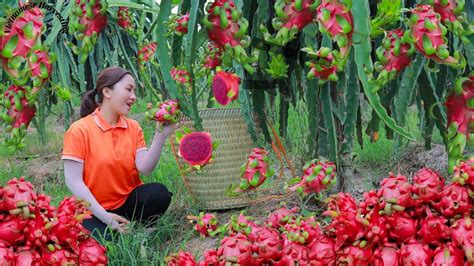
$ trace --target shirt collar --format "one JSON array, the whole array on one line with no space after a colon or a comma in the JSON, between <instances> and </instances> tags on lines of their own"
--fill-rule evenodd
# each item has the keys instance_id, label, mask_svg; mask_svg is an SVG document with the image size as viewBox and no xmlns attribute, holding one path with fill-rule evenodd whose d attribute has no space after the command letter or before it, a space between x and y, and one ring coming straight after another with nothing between
<instances>
[{"instance_id":1,"label":"shirt collar","mask_svg":"<svg viewBox=\"0 0 474 266\"><path fill-rule=\"evenodd\" d=\"M99 107L97 107L93 113L93 115L92 113L95 122L99 128L103 131L107 131L113 128L114 128L114 127L110 126L109 124L101 114L99 111ZM117 128L127 128L128 126L126 121L122 114L119 119L120 120L115 126L116 129Z\"/></svg>"}]
</instances>

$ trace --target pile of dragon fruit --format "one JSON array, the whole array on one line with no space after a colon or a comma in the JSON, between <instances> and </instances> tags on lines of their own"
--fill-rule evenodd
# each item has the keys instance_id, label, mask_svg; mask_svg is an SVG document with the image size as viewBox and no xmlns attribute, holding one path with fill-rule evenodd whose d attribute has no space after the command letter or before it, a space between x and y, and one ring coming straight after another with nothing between
<instances>
[{"instance_id":1,"label":"pile of dragon fruit","mask_svg":"<svg viewBox=\"0 0 474 266\"><path fill-rule=\"evenodd\" d=\"M73 197L67 197L62 200L57 208L51 205L49 196L35 193L33 185L22 177L10 179L5 186L0 187L0 265L106 265L108 261L106 254L106 249L90 236L90 232L82 226L83 219L89 217L90 213L87 209L85 202L78 200Z\"/></svg>"},{"instance_id":2,"label":"pile of dragon fruit","mask_svg":"<svg viewBox=\"0 0 474 266\"><path fill-rule=\"evenodd\" d=\"M232 216L228 223L220 225L215 215L211 213L201 213L194 228L204 237L222 237L219 247L205 251L201 261L197 261L190 252L181 251L166 258L168 265L369 265L473 265L474 229L472 225L472 212L474 181L474 158L457 162L451 183L445 183L445 179L438 173L428 168L423 168L416 172L410 180L406 176L391 174L381 181L379 189L365 192L360 203L350 194L341 192L325 199L326 209L322 214L325 220L318 220L315 213L301 211L296 207L290 209L285 206L272 212L264 222L258 222L244 213Z\"/></svg>"}]
</instances>

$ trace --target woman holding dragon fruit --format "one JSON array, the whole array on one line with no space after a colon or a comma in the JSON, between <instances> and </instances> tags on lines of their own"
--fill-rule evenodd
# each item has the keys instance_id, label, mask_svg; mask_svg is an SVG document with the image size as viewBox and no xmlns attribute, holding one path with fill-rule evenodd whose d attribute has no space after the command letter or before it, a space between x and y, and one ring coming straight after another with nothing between
<instances>
[{"instance_id":1,"label":"woman holding dragon fruit","mask_svg":"<svg viewBox=\"0 0 474 266\"><path fill-rule=\"evenodd\" d=\"M163 185L159 183L150 183L144 184L139 177L139 173L149 175L157 165L165 140L176 129L180 127L182 123L162 123L164 120L158 120L157 127L149 150L144 140L143 132L137 121L126 117L136 100L135 92L135 82L129 71L116 67L109 67L100 72L97 79L95 89L87 92L81 103L81 119L73 123L65 134L62 158L64 162L66 185L76 197L84 199L89 202L93 216L89 219L85 219L83 225L95 235L100 234L110 241L110 235L105 232L108 227L124 233L130 220L135 220L147 225L152 224L158 216L164 213L170 204L172 193Z\"/></svg>"}]
</instances>

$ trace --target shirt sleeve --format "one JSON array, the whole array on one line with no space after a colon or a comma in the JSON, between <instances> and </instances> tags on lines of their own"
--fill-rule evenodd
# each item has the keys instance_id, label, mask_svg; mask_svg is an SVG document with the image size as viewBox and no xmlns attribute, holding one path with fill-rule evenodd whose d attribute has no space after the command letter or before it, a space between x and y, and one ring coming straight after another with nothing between
<instances>
[{"instance_id":1,"label":"shirt sleeve","mask_svg":"<svg viewBox=\"0 0 474 266\"><path fill-rule=\"evenodd\" d=\"M137 122L137 132L138 136L137 137L137 152L143 150L147 150L147 146L144 138L144 134L142 129L140 125Z\"/></svg>"},{"instance_id":2,"label":"shirt sleeve","mask_svg":"<svg viewBox=\"0 0 474 266\"><path fill-rule=\"evenodd\" d=\"M64 144L63 151L61 159L66 159L73 160L79 162L84 163L86 153L85 136L83 131L76 126L72 125L71 126L64 136Z\"/></svg>"}]
</instances>

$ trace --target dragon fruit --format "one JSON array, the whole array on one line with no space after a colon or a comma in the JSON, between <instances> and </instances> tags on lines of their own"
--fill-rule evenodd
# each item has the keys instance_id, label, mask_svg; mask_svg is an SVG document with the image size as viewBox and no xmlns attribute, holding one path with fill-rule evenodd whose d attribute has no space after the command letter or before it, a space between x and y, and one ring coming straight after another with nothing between
<instances>
[{"instance_id":1,"label":"dragon fruit","mask_svg":"<svg viewBox=\"0 0 474 266\"><path fill-rule=\"evenodd\" d=\"M42 252L43 259L43 263L47 265L77 265L77 255L65 249L55 249L52 251L46 251Z\"/></svg>"},{"instance_id":2,"label":"dragon fruit","mask_svg":"<svg viewBox=\"0 0 474 266\"><path fill-rule=\"evenodd\" d=\"M91 53L98 40L98 35L107 25L107 4L105 1L95 0L76 0L71 12L69 19L69 34L73 34L76 40L80 41L80 45L76 47L73 43L68 43L74 53L79 56L80 63L84 64L86 61L89 53Z\"/></svg>"},{"instance_id":3,"label":"dragon fruit","mask_svg":"<svg viewBox=\"0 0 474 266\"><path fill-rule=\"evenodd\" d=\"M171 71L170 72L171 77L179 84L183 86L184 86L185 90L187 94L191 94L192 92L192 88L191 84L192 80L191 75L185 68L177 67L172 67Z\"/></svg>"},{"instance_id":4,"label":"dragon fruit","mask_svg":"<svg viewBox=\"0 0 474 266\"><path fill-rule=\"evenodd\" d=\"M50 54L45 49L32 51L28 58L28 65L31 72L31 76L33 83L33 87L38 88L48 80L51 75L52 71L52 65L55 59L55 55Z\"/></svg>"},{"instance_id":5,"label":"dragon fruit","mask_svg":"<svg viewBox=\"0 0 474 266\"><path fill-rule=\"evenodd\" d=\"M382 45L376 51L376 53L378 60L374 65L376 70L380 72L376 80L376 81L381 87L385 84L394 79L396 75L402 71L411 63L413 54L415 49L413 44L405 41L403 38L404 32L400 29L396 29L389 32L382 41Z\"/></svg>"},{"instance_id":6,"label":"dragon fruit","mask_svg":"<svg viewBox=\"0 0 474 266\"><path fill-rule=\"evenodd\" d=\"M152 108L152 106L150 106L149 111L146 112L145 115L149 120L155 120L159 122L160 123L166 124L173 123L177 123L181 114L181 112L179 108L179 105L177 100L170 99L163 102L158 103L156 108Z\"/></svg>"},{"instance_id":7,"label":"dragon fruit","mask_svg":"<svg viewBox=\"0 0 474 266\"><path fill-rule=\"evenodd\" d=\"M323 190L328 188L329 185L335 184L336 180L335 178L336 172L336 168L334 163L329 161L323 160L319 160L313 159L310 163L306 164L303 169L303 173L302 177L296 180L298 183L290 188L290 191L296 191L302 195L306 195L310 193L319 193Z\"/></svg>"},{"instance_id":8,"label":"dragon fruit","mask_svg":"<svg viewBox=\"0 0 474 266\"><path fill-rule=\"evenodd\" d=\"M138 52L138 60L140 67L144 67L146 62L150 61L153 57L154 54L157 47L157 46L156 42L152 42L142 46L141 47Z\"/></svg>"},{"instance_id":9,"label":"dragon fruit","mask_svg":"<svg viewBox=\"0 0 474 266\"><path fill-rule=\"evenodd\" d=\"M384 213L390 215L394 211L401 211L409 207L413 206L414 202L411 196L411 189L412 185L408 181L406 177L402 175L398 175L396 176L392 173L390 173L389 177L382 180L380 189L378 191L378 196L381 202L381 208L383 209Z\"/></svg>"},{"instance_id":10,"label":"dragon fruit","mask_svg":"<svg viewBox=\"0 0 474 266\"><path fill-rule=\"evenodd\" d=\"M453 181L455 182L459 182L460 184L464 184L468 186L472 189L474 188L474 157L471 157L471 158L465 161L463 161L459 160L455 166L453 167L454 173Z\"/></svg>"},{"instance_id":11,"label":"dragon fruit","mask_svg":"<svg viewBox=\"0 0 474 266\"><path fill-rule=\"evenodd\" d=\"M309 250L308 246L302 244L297 242L291 242L287 241L286 243L285 241L284 247L281 258L279 261L273 263L274 266L281 266L292 265L290 266L299 265L308 265L309 258L309 254L310 250Z\"/></svg>"},{"instance_id":12,"label":"dragon fruit","mask_svg":"<svg viewBox=\"0 0 474 266\"><path fill-rule=\"evenodd\" d=\"M270 227L258 227L250 236L249 234L249 239L252 243L252 249L254 256L255 263L258 265L264 265L278 260L281 256L282 251L283 247L283 242L280 237L279 232L274 229Z\"/></svg>"},{"instance_id":13,"label":"dragon fruit","mask_svg":"<svg viewBox=\"0 0 474 266\"><path fill-rule=\"evenodd\" d=\"M217 250L213 249L211 249L206 251L205 251L203 255L203 260L199 261L198 265L201 266L215 266L219 265L219 261L217 255Z\"/></svg>"},{"instance_id":14,"label":"dragon fruit","mask_svg":"<svg viewBox=\"0 0 474 266\"><path fill-rule=\"evenodd\" d=\"M400 250L398 250L397 246L393 244L386 243L386 245L384 246L380 246L374 251L372 260L374 266L397 266L399 265L400 257Z\"/></svg>"},{"instance_id":15,"label":"dragon fruit","mask_svg":"<svg viewBox=\"0 0 474 266\"><path fill-rule=\"evenodd\" d=\"M414 43L416 49L428 58L432 59L439 63L455 67L460 64L459 59L454 57L450 56L447 44L447 40L446 36L447 30L440 22L432 6L428 5L418 5L413 9L411 10L412 14L410 20L411 25L410 29L405 32L405 41ZM459 57L459 53L455 53L455 57Z\"/></svg>"},{"instance_id":16,"label":"dragon fruit","mask_svg":"<svg viewBox=\"0 0 474 266\"><path fill-rule=\"evenodd\" d=\"M379 210L378 206L370 212L365 215L357 216L356 220L364 225L364 232L365 238L369 243L374 244L378 244L378 243L382 244L388 242L388 237L389 231L388 233L387 218L379 214Z\"/></svg>"},{"instance_id":17,"label":"dragon fruit","mask_svg":"<svg viewBox=\"0 0 474 266\"><path fill-rule=\"evenodd\" d=\"M300 216L295 219L291 220L280 229L283 233L283 237L290 242L298 242L302 244L308 245L310 243L314 240L321 236L321 229L319 225L315 220L314 216L306 217Z\"/></svg>"},{"instance_id":18,"label":"dragon fruit","mask_svg":"<svg viewBox=\"0 0 474 266\"><path fill-rule=\"evenodd\" d=\"M205 49L202 64L204 68L210 70L214 69L221 64L221 59L222 53L220 49L214 42L210 41L209 41L207 45L207 49Z\"/></svg>"},{"instance_id":19,"label":"dragon fruit","mask_svg":"<svg viewBox=\"0 0 474 266\"><path fill-rule=\"evenodd\" d=\"M399 212L387 217L389 234L389 237L399 243L405 242L416 237L417 229L419 224L418 220L412 218L405 212Z\"/></svg>"},{"instance_id":20,"label":"dragon fruit","mask_svg":"<svg viewBox=\"0 0 474 266\"><path fill-rule=\"evenodd\" d=\"M433 203L433 206L442 214L447 217L453 217L457 215L462 215L470 212L472 205L470 201L470 190L458 184L454 183L445 187L441 195L441 200L437 203Z\"/></svg>"},{"instance_id":21,"label":"dragon fruit","mask_svg":"<svg viewBox=\"0 0 474 266\"><path fill-rule=\"evenodd\" d=\"M291 218L295 216L295 214L299 211L299 207L293 207L292 209L288 209L285 204L281 204L281 208L274 211L270 213L267 219L266 224L276 229L279 229L280 227L285 225Z\"/></svg>"},{"instance_id":22,"label":"dragon fruit","mask_svg":"<svg viewBox=\"0 0 474 266\"><path fill-rule=\"evenodd\" d=\"M12 179L7 182L6 186L2 187L0 195L0 211L6 211L18 213L22 213L25 218L28 218L30 213L30 206L37 200L37 196L31 183L27 181L26 182L24 177L20 177L19 179L15 178Z\"/></svg>"},{"instance_id":23,"label":"dragon fruit","mask_svg":"<svg viewBox=\"0 0 474 266\"><path fill-rule=\"evenodd\" d=\"M442 216L436 216L429 212L426 218L420 220L420 228L418 234L421 238L425 244L435 244L439 245L443 239L449 239L450 235L449 228L447 225L448 220Z\"/></svg>"},{"instance_id":24,"label":"dragon fruit","mask_svg":"<svg viewBox=\"0 0 474 266\"><path fill-rule=\"evenodd\" d=\"M20 266L38 266L42 265L42 259L40 254L38 251L30 249L26 247L19 247L21 248L17 248L17 250L14 254L14 261L13 265Z\"/></svg>"},{"instance_id":25,"label":"dragon fruit","mask_svg":"<svg viewBox=\"0 0 474 266\"><path fill-rule=\"evenodd\" d=\"M207 4L205 9L207 14L203 18L202 22L207 29L209 39L213 41L218 47L229 54L231 58L235 59L239 63L251 74L255 73L255 69L250 64L254 62L258 59L256 55L248 56L244 48L250 46L250 37L245 34L248 28L249 23L241 14L239 10L237 9L233 0L216 0Z\"/></svg>"},{"instance_id":26,"label":"dragon fruit","mask_svg":"<svg viewBox=\"0 0 474 266\"><path fill-rule=\"evenodd\" d=\"M177 142L179 143L179 147L178 156L182 157L191 167L199 170L202 167L212 162L213 160L213 150L218 146L217 142L213 143L211 135L207 132L192 132L185 129L185 135L180 133L176 133Z\"/></svg>"},{"instance_id":27,"label":"dragon fruit","mask_svg":"<svg viewBox=\"0 0 474 266\"><path fill-rule=\"evenodd\" d=\"M254 223L254 218L250 216L247 216L245 211L240 211L242 212L238 215L232 215L230 219L229 223L225 224L218 229L222 233L231 235L235 235L239 233L249 236L256 230L258 226Z\"/></svg>"},{"instance_id":28,"label":"dragon fruit","mask_svg":"<svg viewBox=\"0 0 474 266\"><path fill-rule=\"evenodd\" d=\"M354 25L353 17L351 12L352 0L346 0L340 1L338 0L323 0L317 9L317 19L319 26L321 32L329 34L330 37L336 41L339 47L341 58L346 58L349 53L352 42L353 25Z\"/></svg>"},{"instance_id":29,"label":"dragon fruit","mask_svg":"<svg viewBox=\"0 0 474 266\"><path fill-rule=\"evenodd\" d=\"M448 169L451 174L452 172L457 160L463 158L463 152L467 143L473 144L474 140L470 137L474 134L474 70L468 78L461 78L456 81L453 92L448 96L445 104L447 108L448 128L447 136L448 140Z\"/></svg>"},{"instance_id":30,"label":"dragon fruit","mask_svg":"<svg viewBox=\"0 0 474 266\"><path fill-rule=\"evenodd\" d=\"M235 74L222 71L217 71L216 75L212 78L212 91L215 98L218 103L224 106L237 99L239 94L239 89L240 77Z\"/></svg>"},{"instance_id":31,"label":"dragon fruit","mask_svg":"<svg viewBox=\"0 0 474 266\"><path fill-rule=\"evenodd\" d=\"M272 21L273 28L278 31L275 37L272 37L267 28L262 23L260 29L264 35L265 40L270 43L276 44L280 46L284 46L289 42L295 38L297 33L302 30L305 26L312 22L316 15L316 9L319 4L319 0L293 0L291 1L277 0L274 5L276 16Z\"/></svg>"},{"instance_id":32,"label":"dragon fruit","mask_svg":"<svg viewBox=\"0 0 474 266\"><path fill-rule=\"evenodd\" d=\"M133 27L133 23L130 12L128 7L122 7L119 7L117 14L117 22L119 26L127 30L131 30Z\"/></svg>"},{"instance_id":33,"label":"dragon fruit","mask_svg":"<svg viewBox=\"0 0 474 266\"><path fill-rule=\"evenodd\" d=\"M470 263L474 263L474 232L472 224L472 220L469 215L465 215L465 216L453 222L451 226L451 238L453 243L459 247L462 248L467 258Z\"/></svg>"},{"instance_id":34,"label":"dragon fruit","mask_svg":"<svg viewBox=\"0 0 474 266\"><path fill-rule=\"evenodd\" d=\"M244 266L256 265L252 255L252 243L248 240L246 236L240 234L236 234L238 235L224 237L221 241L220 246L217 251L217 255L219 259L219 265L232 264L236 264Z\"/></svg>"},{"instance_id":35,"label":"dragon fruit","mask_svg":"<svg viewBox=\"0 0 474 266\"><path fill-rule=\"evenodd\" d=\"M12 247L6 242L0 239L0 261L6 265L8 266L12 265L12 264L14 257L14 252Z\"/></svg>"},{"instance_id":36,"label":"dragon fruit","mask_svg":"<svg viewBox=\"0 0 474 266\"><path fill-rule=\"evenodd\" d=\"M450 242L442 246L438 246L434 252L433 255L433 260L431 265L436 266L452 265L453 266L461 266L466 265L464 262L464 254L462 250L458 249L455 245Z\"/></svg>"},{"instance_id":37,"label":"dragon fruit","mask_svg":"<svg viewBox=\"0 0 474 266\"><path fill-rule=\"evenodd\" d=\"M464 8L465 2L464 0L429 0L428 3L434 7L434 11L439 14L441 18L441 22L445 25L465 43L470 43L466 36L471 33L464 29L463 23L466 19L466 15L462 12Z\"/></svg>"},{"instance_id":38,"label":"dragon fruit","mask_svg":"<svg viewBox=\"0 0 474 266\"><path fill-rule=\"evenodd\" d=\"M335 265L336 260L336 256L335 243L333 238L328 237L322 234L321 236L310 243L308 247L310 251L309 254L309 259L310 265Z\"/></svg>"},{"instance_id":39,"label":"dragon fruit","mask_svg":"<svg viewBox=\"0 0 474 266\"><path fill-rule=\"evenodd\" d=\"M370 263L372 259L373 253L372 255L372 251L369 247L349 246L348 246L343 249L337 251L337 265L349 265L366 266L370 265Z\"/></svg>"},{"instance_id":40,"label":"dragon fruit","mask_svg":"<svg viewBox=\"0 0 474 266\"><path fill-rule=\"evenodd\" d=\"M180 251L176 254L172 254L172 255L165 258L165 262L166 262L168 266L195 266L196 264L194 257L191 253L182 251Z\"/></svg>"},{"instance_id":41,"label":"dragon fruit","mask_svg":"<svg viewBox=\"0 0 474 266\"><path fill-rule=\"evenodd\" d=\"M91 238L88 238L88 239L81 242L79 247L80 249L79 257L78 259L80 264L87 263L89 263L93 265L107 265L108 259L106 255L106 248L98 243L95 239Z\"/></svg>"},{"instance_id":42,"label":"dragon fruit","mask_svg":"<svg viewBox=\"0 0 474 266\"><path fill-rule=\"evenodd\" d=\"M431 265L432 253L434 253L430 249L428 245L420 243L417 240L411 239L408 244L402 244L401 251L401 260L403 265L415 265L426 266Z\"/></svg>"},{"instance_id":43,"label":"dragon fruit","mask_svg":"<svg viewBox=\"0 0 474 266\"><path fill-rule=\"evenodd\" d=\"M233 192L242 192L254 189L263 184L267 177L273 176L274 172L273 167L271 164L270 159L268 155L268 151L263 148L254 148L248 158L246 163L241 166L241 181L238 187Z\"/></svg>"},{"instance_id":44,"label":"dragon fruit","mask_svg":"<svg viewBox=\"0 0 474 266\"><path fill-rule=\"evenodd\" d=\"M206 237L215 233L217 228L218 228L218 222L217 218L214 214L201 212L199 216L196 221L196 225L194 226L194 230L200 233L201 236Z\"/></svg>"},{"instance_id":45,"label":"dragon fruit","mask_svg":"<svg viewBox=\"0 0 474 266\"><path fill-rule=\"evenodd\" d=\"M363 193L363 201L360 202L359 207L359 211L362 215L366 215L373 212L373 210L377 208L378 211L380 205L379 203L379 199L375 190L371 190Z\"/></svg>"},{"instance_id":46,"label":"dragon fruit","mask_svg":"<svg viewBox=\"0 0 474 266\"><path fill-rule=\"evenodd\" d=\"M25 238L23 230L26 226L27 221L20 216L10 215L0 221L0 239L7 242L10 245L14 246L23 242Z\"/></svg>"},{"instance_id":47,"label":"dragon fruit","mask_svg":"<svg viewBox=\"0 0 474 266\"><path fill-rule=\"evenodd\" d=\"M170 18L170 19L166 24L170 33L173 33L179 36L182 36L188 33L188 31L189 13L187 13L183 15L175 15L173 14Z\"/></svg>"},{"instance_id":48,"label":"dragon fruit","mask_svg":"<svg viewBox=\"0 0 474 266\"><path fill-rule=\"evenodd\" d=\"M321 47L318 51L314 52L311 48L303 48L303 51L307 52L309 56L310 56L316 59L306 62L306 64L310 69L307 76L309 80L310 79L318 78L321 84L329 80L332 81L337 81L338 79L337 75L338 67L339 60L337 51L333 51L326 47Z\"/></svg>"},{"instance_id":49,"label":"dragon fruit","mask_svg":"<svg viewBox=\"0 0 474 266\"><path fill-rule=\"evenodd\" d=\"M433 170L429 168L423 168L418 170L413 177L412 191L414 195L416 201L422 204L426 204L432 201L436 202L439 201L441 193L444 187L444 179L440 174Z\"/></svg>"}]
</instances>

